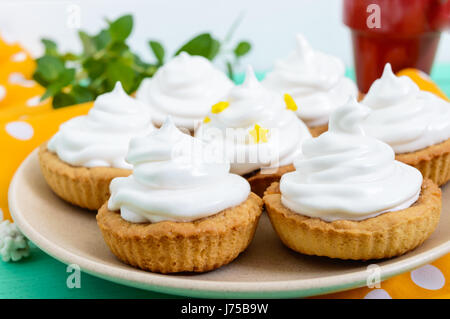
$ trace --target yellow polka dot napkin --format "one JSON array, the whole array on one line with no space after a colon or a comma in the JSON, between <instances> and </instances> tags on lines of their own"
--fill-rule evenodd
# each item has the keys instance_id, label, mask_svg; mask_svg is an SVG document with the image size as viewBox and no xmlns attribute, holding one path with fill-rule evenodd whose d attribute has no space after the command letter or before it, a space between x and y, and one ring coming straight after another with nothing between
<instances>
[{"instance_id":1,"label":"yellow polka dot napkin","mask_svg":"<svg viewBox=\"0 0 450 319\"><path fill-rule=\"evenodd\" d=\"M0 39L0 143L2 150L0 161L1 172L0 179L0 212L6 220L10 218L7 201L7 192L10 181L15 171L28 154L39 145L50 138L58 129L60 124L75 116L86 114L92 103L56 110L52 110L51 99L40 102L40 97L46 90L31 79L36 63L24 49L18 44L8 44Z\"/></svg>"}]
</instances>

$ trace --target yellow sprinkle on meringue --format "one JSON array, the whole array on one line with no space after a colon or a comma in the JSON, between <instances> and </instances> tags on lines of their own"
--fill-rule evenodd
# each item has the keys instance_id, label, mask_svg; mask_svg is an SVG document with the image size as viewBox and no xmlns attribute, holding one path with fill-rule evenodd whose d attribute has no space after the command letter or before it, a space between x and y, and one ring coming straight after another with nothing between
<instances>
[{"instance_id":1,"label":"yellow sprinkle on meringue","mask_svg":"<svg viewBox=\"0 0 450 319\"><path fill-rule=\"evenodd\" d=\"M257 124L255 124L254 129L250 130L249 133L251 137L252 137L255 144L268 142L268 136L269 129L266 129Z\"/></svg>"},{"instance_id":2,"label":"yellow sprinkle on meringue","mask_svg":"<svg viewBox=\"0 0 450 319\"><path fill-rule=\"evenodd\" d=\"M203 120L203 123L209 123L211 120L207 115Z\"/></svg>"},{"instance_id":3,"label":"yellow sprinkle on meringue","mask_svg":"<svg viewBox=\"0 0 450 319\"><path fill-rule=\"evenodd\" d=\"M287 109L295 112L296 110L297 112L298 108L294 100L291 95L286 93L285 95L284 93L284 99L286 106Z\"/></svg>"},{"instance_id":4,"label":"yellow sprinkle on meringue","mask_svg":"<svg viewBox=\"0 0 450 319\"><path fill-rule=\"evenodd\" d=\"M216 103L212 106L211 111L212 113L217 114L221 112L227 108L228 108L229 104L229 102L224 101Z\"/></svg>"}]
</instances>

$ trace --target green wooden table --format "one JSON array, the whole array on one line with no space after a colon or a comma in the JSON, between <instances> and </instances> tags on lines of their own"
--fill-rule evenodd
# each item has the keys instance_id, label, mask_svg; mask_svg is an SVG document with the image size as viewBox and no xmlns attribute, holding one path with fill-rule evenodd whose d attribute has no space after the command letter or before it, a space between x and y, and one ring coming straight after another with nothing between
<instances>
[{"instance_id":1,"label":"green wooden table","mask_svg":"<svg viewBox=\"0 0 450 319\"><path fill-rule=\"evenodd\" d=\"M31 257L16 263L5 263L0 261L0 298L85 298L89 299L116 298L172 298L177 297L123 286L91 276L84 273L81 274L81 288L68 288L66 282L69 275L72 274L66 271L66 265L52 258L38 248L32 245L31 250ZM432 77L450 97L450 63L433 68ZM241 74L236 77L236 82L242 82L243 76ZM257 77L261 78L264 73L260 73ZM352 71L347 74L352 77Z\"/></svg>"}]
</instances>

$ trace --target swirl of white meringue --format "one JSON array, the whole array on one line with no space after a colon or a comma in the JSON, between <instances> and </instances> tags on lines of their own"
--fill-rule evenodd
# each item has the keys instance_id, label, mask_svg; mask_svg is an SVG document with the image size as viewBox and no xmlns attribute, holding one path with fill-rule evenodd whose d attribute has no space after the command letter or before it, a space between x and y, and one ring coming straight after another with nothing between
<instances>
[{"instance_id":1,"label":"swirl of white meringue","mask_svg":"<svg viewBox=\"0 0 450 319\"><path fill-rule=\"evenodd\" d=\"M119 81L117 82L113 91L99 96L95 101L93 106L87 115L76 117L62 124L57 132L48 143L48 149L56 153L61 160L74 166L95 167L113 167L130 169L131 165L125 162L129 142L131 138L145 135L154 130L149 111L145 105L126 94Z\"/></svg>"},{"instance_id":2,"label":"swirl of white meringue","mask_svg":"<svg viewBox=\"0 0 450 319\"><path fill-rule=\"evenodd\" d=\"M363 124L364 131L369 135L378 138L391 146L396 153L402 153L413 152L444 141L450 138L450 103L429 92L423 91L407 76L397 77L392 71L391 65L387 62L382 76L373 83L362 103L370 107L372 111Z\"/></svg>"},{"instance_id":3,"label":"swirl of white meringue","mask_svg":"<svg viewBox=\"0 0 450 319\"><path fill-rule=\"evenodd\" d=\"M137 223L146 222L157 222L166 220L186 222L209 216L231 207L238 205L247 199L250 189L248 182L240 176L229 173L229 163L212 150L202 141L183 133L177 129L169 117L160 129L145 137L138 138L131 140L127 161L134 165L133 173L128 177L115 178L110 185L111 196L107 206L111 210L120 210L122 218L128 221Z\"/></svg>"},{"instance_id":4,"label":"swirl of white meringue","mask_svg":"<svg viewBox=\"0 0 450 319\"><path fill-rule=\"evenodd\" d=\"M247 69L244 83L233 88L225 98L229 106L219 113L210 112L208 116L209 122L201 125L194 135L212 144L220 145L226 152L231 164L231 172L242 175L246 174L261 168L274 167L291 164L301 151L301 143L312 136L304 123L298 119L293 111L286 109L286 105L282 95L273 92L263 87L256 78L250 65ZM249 137L249 132L253 130L256 124L262 128L268 130L267 141L260 143L254 143Z\"/></svg>"},{"instance_id":5,"label":"swirl of white meringue","mask_svg":"<svg viewBox=\"0 0 450 319\"><path fill-rule=\"evenodd\" d=\"M344 76L345 71L345 67L342 61L335 57L313 49L302 35L297 34L297 49L293 52L284 60L279 60L275 63L274 70L268 74L262 83L268 88L281 93L288 93L292 96L299 107L296 114L310 127L326 124L330 114L333 110L345 103L350 96L356 96L358 91L354 82Z\"/></svg>"},{"instance_id":6,"label":"swirl of white meringue","mask_svg":"<svg viewBox=\"0 0 450 319\"><path fill-rule=\"evenodd\" d=\"M137 98L149 106L150 108L153 120L156 125L160 126L168 114L172 117L175 124L179 127L187 128L192 131L198 123L208 113L210 106L218 101L232 88L233 84L224 73L214 67L206 58L199 56L190 56L187 52L184 51L160 68L152 78L145 79L142 83L137 92Z\"/></svg>"},{"instance_id":7,"label":"swirl of white meringue","mask_svg":"<svg viewBox=\"0 0 450 319\"><path fill-rule=\"evenodd\" d=\"M283 205L300 214L329 221L340 220L363 220L386 212L404 209L410 206L417 200L421 190L422 176L418 170L395 160L395 154L390 146L374 138L363 135L361 123L370 114L370 109L358 103L354 100L339 108L331 115L329 131L316 138L306 141L303 145L303 154L295 163L296 171L283 175L280 184Z\"/></svg>"}]
</instances>

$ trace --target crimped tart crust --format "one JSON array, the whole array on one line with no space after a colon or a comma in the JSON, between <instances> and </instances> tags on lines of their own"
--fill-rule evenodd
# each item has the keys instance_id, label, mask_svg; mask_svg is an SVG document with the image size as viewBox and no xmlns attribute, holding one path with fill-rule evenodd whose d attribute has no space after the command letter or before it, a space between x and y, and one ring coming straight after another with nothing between
<instances>
[{"instance_id":1,"label":"crimped tart crust","mask_svg":"<svg viewBox=\"0 0 450 319\"><path fill-rule=\"evenodd\" d=\"M107 167L98 167L90 168L73 166L60 160L58 156L47 149L47 142L40 146L38 154L41 170L45 179L52 190L62 199L74 205L92 210L98 210L110 196L109 185L112 179L116 177L125 177L131 174L131 170Z\"/></svg>"},{"instance_id":2,"label":"crimped tart crust","mask_svg":"<svg viewBox=\"0 0 450 319\"><path fill-rule=\"evenodd\" d=\"M450 180L450 139L447 140L439 144L433 145L421 150L415 152L400 154L396 154L396 159L420 170L424 178L430 179L438 185L440 186L446 183Z\"/></svg>"},{"instance_id":3,"label":"crimped tart crust","mask_svg":"<svg viewBox=\"0 0 450 319\"><path fill-rule=\"evenodd\" d=\"M438 186L430 180L424 180L420 196L415 204L404 210L386 213L361 221L353 221L343 220L327 222L317 218L312 218L298 214L283 206L279 189L279 183L272 184L265 193L264 202L273 227L284 244L295 251L309 255L325 256L333 258L360 260L381 259L401 255L417 247L430 236L435 229L439 221L441 209L441 192Z\"/></svg>"},{"instance_id":4,"label":"crimped tart crust","mask_svg":"<svg viewBox=\"0 0 450 319\"><path fill-rule=\"evenodd\" d=\"M155 223L147 223L141 224L131 223L123 219L118 212L109 211L106 203L101 207L97 215L97 223L107 244L116 257L129 265L154 272L164 273L187 272L204 272L212 270L229 263L235 259L241 252L245 250L252 240L262 211L263 201L252 192L246 201L238 206L226 209L214 215L191 222L180 222L166 221ZM207 193L204 198L207 200Z\"/></svg>"}]
</instances>

